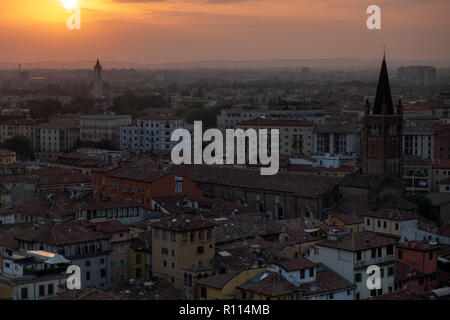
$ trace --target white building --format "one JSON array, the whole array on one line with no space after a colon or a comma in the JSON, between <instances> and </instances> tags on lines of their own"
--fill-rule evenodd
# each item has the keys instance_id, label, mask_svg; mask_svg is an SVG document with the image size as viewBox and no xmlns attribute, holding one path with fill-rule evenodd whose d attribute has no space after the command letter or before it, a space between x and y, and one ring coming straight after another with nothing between
<instances>
[{"instance_id":1,"label":"white building","mask_svg":"<svg viewBox=\"0 0 450 320\"><path fill-rule=\"evenodd\" d=\"M234 128L236 124L245 121L259 118L263 118L275 120L281 119L296 120L304 120L319 124L325 123L325 116L321 110L280 110L258 109L248 109L237 106L230 109L222 109L217 116L217 125L219 129Z\"/></svg>"},{"instance_id":2,"label":"white building","mask_svg":"<svg viewBox=\"0 0 450 320\"><path fill-rule=\"evenodd\" d=\"M47 157L52 156L70 151L70 150L79 139L80 135L80 125L73 121L61 121L59 122L51 122L38 125L35 129L34 142L35 153L37 157Z\"/></svg>"},{"instance_id":3,"label":"white building","mask_svg":"<svg viewBox=\"0 0 450 320\"><path fill-rule=\"evenodd\" d=\"M171 142L171 136L174 130L184 127L184 120L175 116L153 116L139 119L136 126L121 127L120 132L120 146L121 150L142 150L147 151L151 150L163 153L169 153L178 142Z\"/></svg>"},{"instance_id":4,"label":"white building","mask_svg":"<svg viewBox=\"0 0 450 320\"><path fill-rule=\"evenodd\" d=\"M322 263L350 282L356 285L355 296L355 300L366 299L394 291L395 265L395 249L394 245L396 241L392 238L384 237L370 232L365 231L361 232L336 236L330 236L328 240L323 241L319 243L317 248L309 257L312 261ZM369 289L367 285L367 280L370 275L367 272L367 268L372 265L376 265L380 267L381 277L381 289Z\"/></svg>"},{"instance_id":5,"label":"white building","mask_svg":"<svg viewBox=\"0 0 450 320\"><path fill-rule=\"evenodd\" d=\"M80 115L80 140L87 140L97 142L106 139L112 140L118 142L120 135L120 127L127 126L132 123L132 119L130 115L116 115L113 113L108 113L101 115Z\"/></svg>"},{"instance_id":6,"label":"white building","mask_svg":"<svg viewBox=\"0 0 450 320\"><path fill-rule=\"evenodd\" d=\"M27 300L40 300L55 296L58 292L59 285L66 282L68 275L66 271L70 261L57 254L43 251L29 251L26 253L10 252L9 254L3 254L2 272L0 272L0 299Z\"/></svg>"}]
</instances>

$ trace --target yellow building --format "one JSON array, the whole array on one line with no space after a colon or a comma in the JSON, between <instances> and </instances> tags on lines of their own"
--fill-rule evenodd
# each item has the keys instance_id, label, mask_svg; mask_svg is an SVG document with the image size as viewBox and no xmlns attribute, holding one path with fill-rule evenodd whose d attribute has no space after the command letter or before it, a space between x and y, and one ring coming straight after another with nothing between
<instances>
[{"instance_id":1,"label":"yellow building","mask_svg":"<svg viewBox=\"0 0 450 320\"><path fill-rule=\"evenodd\" d=\"M250 269L238 271L233 271L223 274L203 278L196 281L196 299L201 300L221 300L236 299L238 294L236 290L237 287L245 283L262 272L266 271L266 268L258 268L254 269Z\"/></svg>"},{"instance_id":2,"label":"yellow building","mask_svg":"<svg viewBox=\"0 0 450 320\"><path fill-rule=\"evenodd\" d=\"M356 232L360 232L364 230L363 218L349 215L344 213L333 213L328 215L328 223L330 227L335 227L340 230L344 232L349 232L351 233Z\"/></svg>"},{"instance_id":3,"label":"yellow building","mask_svg":"<svg viewBox=\"0 0 450 320\"><path fill-rule=\"evenodd\" d=\"M192 288L193 283L199 276L203 277L211 275L213 264L213 258L215 251L215 237L214 222L196 215L186 215L178 216L174 218L166 218L156 222L151 223L153 236L152 243L152 270L153 276L166 278L171 283L178 289L187 289Z\"/></svg>"},{"instance_id":4,"label":"yellow building","mask_svg":"<svg viewBox=\"0 0 450 320\"><path fill-rule=\"evenodd\" d=\"M12 151L4 149L0 149L0 164L6 165L13 164L16 162L16 153Z\"/></svg>"},{"instance_id":5,"label":"yellow building","mask_svg":"<svg viewBox=\"0 0 450 320\"><path fill-rule=\"evenodd\" d=\"M401 211L397 209L380 209L382 210L373 211L362 214L362 216L364 219L364 230L379 233L385 234L397 237L400 237L403 229L409 228L414 225L417 221L418 217L414 214L405 211Z\"/></svg>"},{"instance_id":6,"label":"yellow building","mask_svg":"<svg viewBox=\"0 0 450 320\"><path fill-rule=\"evenodd\" d=\"M129 272L128 278L133 279L137 282L141 282L149 280L152 276L151 269L152 238L151 232L143 232L136 236L132 238L129 250Z\"/></svg>"},{"instance_id":7,"label":"yellow building","mask_svg":"<svg viewBox=\"0 0 450 320\"><path fill-rule=\"evenodd\" d=\"M307 255L310 248L314 248L320 240L320 237L314 236L307 232L301 229L291 229L289 228L284 231L280 233L277 244L279 248L278 249L282 251L284 256L290 258L294 258L301 257Z\"/></svg>"}]
</instances>

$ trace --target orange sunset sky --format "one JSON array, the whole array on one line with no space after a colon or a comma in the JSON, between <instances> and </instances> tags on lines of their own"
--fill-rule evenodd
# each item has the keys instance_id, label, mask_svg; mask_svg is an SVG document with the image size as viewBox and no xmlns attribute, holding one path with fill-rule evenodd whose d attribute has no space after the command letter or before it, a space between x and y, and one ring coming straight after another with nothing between
<instances>
[{"instance_id":1,"label":"orange sunset sky","mask_svg":"<svg viewBox=\"0 0 450 320\"><path fill-rule=\"evenodd\" d=\"M82 29L73 31L66 29L66 20L70 15L59 0L1 0L0 5L0 61L29 62L55 60L66 61L92 59L100 56L103 60L149 63L184 61L217 60L297 59L347 57L370 59L379 59L384 45L388 47L390 59L450 59L450 0L217 0L78 0L82 16ZM382 12L382 30L372 31L366 29L366 8L371 4L380 5Z\"/></svg>"}]
</instances>

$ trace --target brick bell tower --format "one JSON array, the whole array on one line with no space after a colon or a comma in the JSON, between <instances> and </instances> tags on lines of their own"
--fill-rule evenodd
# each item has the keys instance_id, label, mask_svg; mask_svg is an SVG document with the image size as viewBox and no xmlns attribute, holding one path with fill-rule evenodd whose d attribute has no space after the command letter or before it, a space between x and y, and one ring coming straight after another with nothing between
<instances>
[{"instance_id":1,"label":"brick bell tower","mask_svg":"<svg viewBox=\"0 0 450 320\"><path fill-rule=\"evenodd\" d=\"M384 55L380 73L373 109L367 99L365 114L363 121L364 125L363 134L363 175L374 175L387 176L401 178L402 174L402 141L403 121L401 100L399 100L396 110L394 110L391 93L385 55Z\"/></svg>"}]
</instances>

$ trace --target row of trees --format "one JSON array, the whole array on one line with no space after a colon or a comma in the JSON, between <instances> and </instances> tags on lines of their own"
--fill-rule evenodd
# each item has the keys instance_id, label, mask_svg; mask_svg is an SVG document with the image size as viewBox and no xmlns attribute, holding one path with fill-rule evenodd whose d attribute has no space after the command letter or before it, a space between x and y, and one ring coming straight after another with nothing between
<instances>
[{"instance_id":1,"label":"row of trees","mask_svg":"<svg viewBox=\"0 0 450 320\"><path fill-rule=\"evenodd\" d=\"M207 107L202 104L194 104L184 109L177 110L176 115L181 117L185 119L187 123L192 123L195 121L202 121L204 127L217 127L217 116L221 109L228 108L228 106L221 106Z\"/></svg>"},{"instance_id":2,"label":"row of trees","mask_svg":"<svg viewBox=\"0 0 450 320\"><path fill-rule=\"evenodd\" d=\"M79 98L73 99L70 103L66 104L61 103L61 101L52 98L34 99L27 101L25 108L30 109L30 114L32 118L37 118L41 119L48 120L50 116L57 114L79 113L88 114L99 114L103 111L94 108L94 101L90 98L84 97L86 98Z\"/></svg>"}]
</instances>

